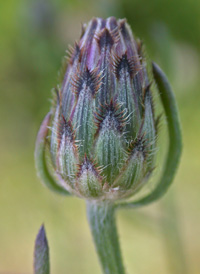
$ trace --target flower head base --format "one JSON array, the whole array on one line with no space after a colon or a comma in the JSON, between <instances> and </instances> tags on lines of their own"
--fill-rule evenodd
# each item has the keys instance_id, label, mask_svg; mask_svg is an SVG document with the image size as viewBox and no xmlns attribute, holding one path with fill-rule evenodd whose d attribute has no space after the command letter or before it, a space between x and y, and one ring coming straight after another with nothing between
<instances>
[{"instance_id":1,"label":"flower head base","mask_svg":"<svg viewBox=\"0 0 200 274\"><path fill-rule=\"evenodd\" d=\"M119 199L130 197L144 184L154 168L154 155L156 143L156 125L153 107L151 89L147 74L146 64L141 52L141 43L135 40L129 27L125 20L116 20L113 16L105 20L98 18L91 20L88 25L84 25L80 40L75 45L70 54L67 67L61 88L57 90L51 114L51 121L48 117L50 132L50 146L49 146L51 165L55 176L59 178L58 183L61 187L76 195L89 199Z\"/></svg>"}]
</instances>

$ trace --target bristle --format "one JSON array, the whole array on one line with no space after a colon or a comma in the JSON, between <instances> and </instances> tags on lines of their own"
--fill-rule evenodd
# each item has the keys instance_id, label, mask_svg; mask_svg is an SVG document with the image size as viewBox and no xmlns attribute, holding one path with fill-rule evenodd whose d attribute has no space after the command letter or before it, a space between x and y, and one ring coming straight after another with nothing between
<instances>
[{"instance_id":1,"label":"bristle","mask_svg":"<svg viewBox=\"0 0 200 274\"><path fill-rule=\"evenodd\" d=\"M69 46L67 52L66 50L67 54L67 58L66 56L68 63L69 61L69 64L73 65L73 64L75 60L75 59L79 59L79 63L81 60L81 51L79 46L77 42L76 41L74 47L70 46L72 45Z\"/></svg>"},{"instance_id":2,"label":"bristle","mask_svg":"<svg viewBox=\"0 0 200 274\"><path fill-rule=\"evenodd\" d=\"M99 46L100 50L105 47L109 47L111 48L113 46L114 42L115 42L113 37L112 36L111 32L106 28L104 28L101 32L96 35L95 39L96 39Z\"/></svg>"},{"instance_id":3,"label":"bristle","mask_svg":"<svg viewBox=\"0 0 200 274\"><path fill-rule=\"evenodd\" d=\"M83 161L81 164L78 164L78 170L77 177L79 178L82 174L84 171L88 170L92 172L100 181L102 180L102 176L100 174L101 170L102 169L98 167L94 161L88 158L86 154L85 155Z\"/></svg>"},{"instance_id":4,"label":"bristle","mask_svg":"<svg viewBox=\"0 0 200 274\"><path fill-rule=\"evenodd\" d=\"M98 91L99 91L102 77L100 73L97 73L97 69L93 70L89 70L86 66L85 71L81 73L78 69L76 76L72 79L71 83L73 87L73 91L76 95L78 97L80 93L80 91L84 88L83 85L85 85L85 87L90 89L90 94L91 92L92 96L95 96Z\"/></svg>"},{"instance_id":5,"label":"bristle","mask_svg":"<svg viewBox=\"0 0 200 274\"><path fill-rule=\"evenodd\" d=\"M145 134L143 133L142 135L138 136L133 140L130 142L129 149L128 149L131 154L134 154L136 152L143 152L145 151L146 145Z\"/></svg>"},{"instance_id":6,"label":"bristle","mask_svg":"<svg viewBox=\"0 0 200 274\"><path fill-rule=\"evenodd\" d=\"M60 115L60 118L58 122L58 130L57 135L58 145L59 148L60 144L60 143L63 137L63 135L65 135L65 139L66 138L71 142L75 144L75 133L73 129L72 123L69 119L69 121L66 121L65 117L62 115Z\"/></svg>"},{"instance_id":7,"label":"bristle","mask_svg":"<svg viewBox=\"0 0 200 274\"><path fill-rule=\"evenodd\" d=\"M151 97L151 93L150 89L152 85L152 82L149 82L148 85L147 85L143 88L143 92L142 96L143 100L143 105L145 101L145 99L148 95L149 96Z\"/></svg>"},{"instance_id":8,"label":"bristle","mask_svg":"<svg viewBox=\"0 0 200 274\"><path fill-rule=\"evenodd\" d=\"M103 123L107 117L108 120L108 124L110 124L111 128L113 125L111 124L114 124L116 129L120 132L122 132L128 118L126 115L125 109L124 111L120 110L120 105L112 100L111 100L110 104L106 104L106 105L96 109L96 111L94 114L96 122L95 120L95 122L97 129L95 136L96 136L100 133L99 132L103 126Z\"/></svg>"},{"instance_id":9,"label":"bristle","mask_svg":"<svg viewBox=\"0 0 200 274\"><path fill-rule=\"evenodd\" d=\"M67 68L69 61L68 56L64 56L62 59L61 63L61 67L58 73L58 82L61 83L63 82L64 78Z\"/></svg>"},{"instance_id":10,"label":"bristle","mask_svg":"<svg viewBox=\"0 0 200 274\"><path fill-rule=\"evenodd\" d=\"M137 52L139 57L140 63L141 65L142 63L142 62L144 58L144 56L143 43L144 42L138 39L136 42Z\"/></svg>"},{"instance_id":11,"label":"bristle","mask_svg":"<svg viewBox=\"0 0 200 274\"><path fill-rule=\"evenodd\" d=\"M161 123L163 114L162 114L158 115L159 116L155 119L155 123L156 137L160 136L158 135L158 131L159 131L161 127Z\"/></svg>"},{"instance_id":12,"label":"bristle","mask_svg":"<svg viewBox=\"0 0 200 274\"><path fill-rule=\"evenodd\" d=\"M127 52L125 52L121 57L115 54L112 55L112 64L114 68L114 72L117 78L118 79L119 79L121 74L120 73L122 69L128 72L131 78L133 78L135 75L140 69L136 62L136 57L128 58L127 56Z\"/></svg>"}]
</instances>

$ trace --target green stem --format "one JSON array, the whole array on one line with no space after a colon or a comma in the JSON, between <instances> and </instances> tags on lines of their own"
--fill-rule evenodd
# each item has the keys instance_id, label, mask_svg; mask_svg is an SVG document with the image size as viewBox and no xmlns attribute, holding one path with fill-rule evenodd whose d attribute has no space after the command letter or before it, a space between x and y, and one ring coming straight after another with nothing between
<instances>
[{"instance_id":1,"label":"green stem","mask_svg":"<svg viewBox=\"0 0 200 274\"><path fill-rule=\"evenodd\" d=\"M93 237L100 262L102 267L103 273L110 274L123 274L125 273L123 265L122 260L116 227L115 220L115 209L113 204L106 202L97 202L87 201L87 211L88 219Z\"/></svg>"}]
</instances>

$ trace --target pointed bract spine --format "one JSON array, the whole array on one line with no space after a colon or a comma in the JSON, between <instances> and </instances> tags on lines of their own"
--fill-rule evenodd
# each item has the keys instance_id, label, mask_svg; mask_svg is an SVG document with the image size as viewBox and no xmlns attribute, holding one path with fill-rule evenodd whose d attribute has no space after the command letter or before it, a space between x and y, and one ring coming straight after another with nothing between
<instances>
[{"instance_id":1,"label":"pointed bract spine","mask_svg":"<svg viewBox=\"0 0 200 274\"><path fill-rule=\"evenodd\" d=\"M77 179L76 186L81 196L89 198L97 198L101 197L103 193L102 188L102 178L100 175L100 169L97 168L93 162L88 159L86 155L85 156L83 162L80 166L79 164L79 171L77 175Z\"/></svg>"}]
</instances>

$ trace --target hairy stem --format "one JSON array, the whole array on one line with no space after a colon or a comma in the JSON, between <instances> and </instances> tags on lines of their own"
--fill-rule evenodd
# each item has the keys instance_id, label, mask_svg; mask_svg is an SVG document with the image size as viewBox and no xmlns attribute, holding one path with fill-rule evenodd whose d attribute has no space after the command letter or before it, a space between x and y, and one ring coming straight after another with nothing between
<instances>
[{"instance_id":1,"label":"hairy stem","mask_svg":"<svg viewBox=\"0 0 200 274\"><path fill-rule=\"evenodd\" d=\"M88 219L93 237L100 262L102 267L103 273L110 274L123 274L125 273L123 265L122 260L116 227L115 220L115 209L113 204L106 202L95 202L87 201L87 211Z\"/></svg>"}]
</instances>

